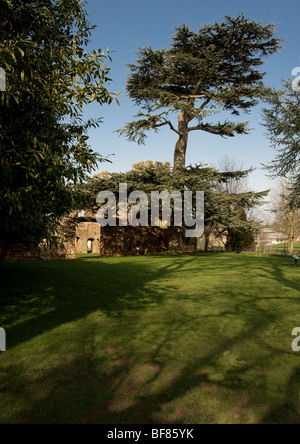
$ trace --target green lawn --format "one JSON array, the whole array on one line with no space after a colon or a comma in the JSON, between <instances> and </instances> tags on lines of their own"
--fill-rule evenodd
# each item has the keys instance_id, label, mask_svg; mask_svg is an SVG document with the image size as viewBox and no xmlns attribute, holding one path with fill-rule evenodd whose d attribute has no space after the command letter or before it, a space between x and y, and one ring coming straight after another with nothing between
<instances>
[{"instance_id":1,"label":"green lawn","mask_svg":"<svg viewBox=\"0 0 300 444\"><path fill-rule=\"evenodd\" d=\"M7 330L7 353L0 353L0 423L181 423L300 423L300 354L292 351L292 329L300 325L300 267L293 266L292 258L281 256L210 254L206 255L111 258L81 257L74 261L46 261L30 263L0 264L1 300L0 326Z\"/></svg>"}]
</instances>

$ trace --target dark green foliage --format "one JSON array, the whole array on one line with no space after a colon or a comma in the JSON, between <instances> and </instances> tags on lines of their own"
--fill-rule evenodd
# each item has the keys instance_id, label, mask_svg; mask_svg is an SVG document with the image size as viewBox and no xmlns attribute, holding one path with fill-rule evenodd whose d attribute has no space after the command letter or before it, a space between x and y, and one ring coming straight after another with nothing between
<instances>
[{"instance_id":1,"label":"dark green foliage","mask_svg":"<svg viewBox=\"0 0 300 444\"><path fill-rule=\"evenodd\" d=\"M93 212L97 212L96 196L101 191L110 190L118 197L120 183L127 183L128 196L132 191L144 191L148 196L149 206L151 201L150 196L151 191L178 191L182 193L186 190L197 191L205 191L205 224L215 227L219 227L220 235L225 234L228 238L228 249L233 252L250 248L253 238L253 233L257 228L251 221L247 220L246 211L257 206L268 193L267 191L258 193L250 192L237 193L221 192L218 185L234 178L237 180L246 176L250 171L226 172L222 173L204 165L190 166L183 170L172 170L168 164L153 164L147 162L145 166L137 164L132 170L125 173L104 173L94 176L81 190L83 198L83 208L90 208Z\"/></svg>"},{"instance_id":2,"label":"dark green foliage","mask_svg":"<svg viewBox=\"0 0 300 444\"><path fill-rule=\"evenodd\" d=\"M179 137L175 151L174 164L175 168L184 167L189 131L200 130L222 136L229 137L247 132L246 123L237 122L226 120L222 122L207 122L206 118L224 110L238 116L241 112L248 112L264 94L263 78L265 74L258 69L264 62L264 58L278 51L280 40L274 37L274 24L264 25L245 18L243 14L235 18L226 15L224 22L205 25L199 28L198 32L193 32L184 24L176 28L175 34L172 38L172 46L168 49L154 50L150 47L140 48L137 52L139 57L134 64L129 64L130 74L127 84L128 95L137 104L144 110L136 115L136 120L128 124L119 132L131 140L144 144L147 130L156 130L167 124ZM178 114L178 127L172 123L168 116L172 113Z\"/></svg>"},{"instance_id":3,"label":"dark green foliage","mask_svg":"<svg viewBox=\"0 0 300 444\"><path fill-rule=\"evenodd\" d=\"M292 201L299 205L300 201L300 104L300 92L292 89L292 78L287 81L282 81L284 89L276 91L273 87L268 90L268 94L265 100L270 106L263 111L264 125L267 128L269 140L278 153L274 160L268 167L270 174L274 177L290 177L290 181L293 182L293 188L294 192L292 196Z\"/></svg>"},{"instance_id":4,"label":"dark green foliage","mask_svg":"<svg viewBox=\"0 0 300 444\"><path fill-rule=\"evenodd\" d=\"M255 230L255 226L253 224L249 224L244 206L239 205L235 208L233 208L233 212L234 216L232 218L232 224L227 227L227 241L225 247L226 251L232 252L247 251L252 250L254 246L255 240L254 234ZM235 218L238 223L233 222Z\"/></svg>"},{"instance_id":5,"label":"dark green foliage","mask_svg":"<svg viewBox=\"0 0 300 444\"><path fill-rule=\"evenodd\" d=\"M93 152L88 143L87 129L92 126L97 126L99 121L83 121L81 117L83 106L95 100L100 104L109 103L116 97L103 86L109 81L109 70L104 64L109 55L99 50L88 54L85 49L89 41L92 28L86 18L85 3L78 0L47 0L22 2L17 0L3 0L0 6L0 67L5 69L7 82L6 91L0 92L0 241L17 243L36 244L43 238L51 239L59 219L72 207L74 198L72 184L83 180L102 158Z\"/></svg>"}]
</instances>

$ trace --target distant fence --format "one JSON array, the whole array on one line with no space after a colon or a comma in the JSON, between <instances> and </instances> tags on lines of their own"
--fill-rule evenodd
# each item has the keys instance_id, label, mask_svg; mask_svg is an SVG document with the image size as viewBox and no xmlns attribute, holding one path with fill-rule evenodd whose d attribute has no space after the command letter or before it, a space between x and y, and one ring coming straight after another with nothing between
<instances>
[{"instance_id":1,"label":"distant fence","mask_svg":"<svg viewBox=\"0 0 300 444\"><path fill-rule=\"evenodd\" d=\"M240 250L240 252L244 252L260 254L285 255L289 255L287 247L287 245L285 245L280 248L276 248L276 246L266 245L264 246L259 246L255 247L252 249ZM208 252L217 252L219 253L226 252L224 247L209 247ZM300 249L298 246L294 249L293 253L296 254L300 255ZM198 245L198 251L202 251L203 252L205 250L203 245Z\"/></svg>"},{"instance_id":2,"label":"distant fence","mask_svg":"<svg viewBox=\"0 0 300 444\"><path fill-rule=\"evenodd\" d=\"M289 253L287 247L287 246L284 248L277 248L273 246L265 246L261 247L258 247L253 251L259 254L265 254L284 255L289 255ZM294 248L293 254L300 254L300 250L298 248Z\"/></svg>"}]
</instances>

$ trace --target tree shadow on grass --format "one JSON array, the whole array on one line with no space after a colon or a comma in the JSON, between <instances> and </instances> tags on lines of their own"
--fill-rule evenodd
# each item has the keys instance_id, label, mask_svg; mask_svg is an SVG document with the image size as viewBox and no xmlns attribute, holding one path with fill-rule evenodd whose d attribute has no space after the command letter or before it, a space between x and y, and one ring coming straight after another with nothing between
<instances>
[{"instance_id":1,"label":"tree shadow on grass","mask_svg":"<svg viewBox=\"0 0 300 444\"><path fill-rule=\"evenodd\" d=\"M0 371L0 391L3 397L14 397L15 410L0 414L0 423L52 423L145 424L220 423L300 423L298 394L300 389L299 370L295 367L292 376L281 385L280 403L272 396L266 374L271 372L274 360L283 358L284 348L267 348L267 344L259 344L260 349L243 362L230 361L247 339L257 336L261 340L264 331L281 320L281 314L275 310L270 312L270 306L257 306L255 297L246 296L233 301L229 307L219 307L218 312L197 314L200 328L208 319L212 324L213 341L204 349L191 348L190 353L184 354L185 350L178 350L178 356L172 352L172 347L180 342L180 337L189 338L193 333L193 314L179 313L177 317L164 318L163 323L155 326L155 331L146 329L145 351L135 343L140 325L132 325L128 333L129 343L120 347L103 344L103 353L99 354L97 331L90 328L77 334L78 348L62 360L50 363L47 368L40 368L37 364L35 373L29 374L23 363L8 365ZM31 271L33 285L26 289L27 294L38 299L33 305L33 318L11 328L9 332L17 345L65 323L83 318L90 313L100 310L113 321L119 322L126 313L134 312L162 306L167 292L173 288L164 282L162 293L154 284L161 279L172 278L173 273L187 273L186 277L200 268L196 257L183 260L175 258L170 262L162 263L129 260L112 262L101 260L95 264L85 261L79 261L71 267L63 265L58 275L55 266L40 266L38 279ZM235 332L232 336L217 334L217 326L229 317L236 316L244 323L244 328ZM37 295L43 290L51 294L43 310L54 309L48 313L36 312L40 299ZM194 300L194 295L178 294L178 301ZM116 344L124 335L122 331L116 330L114 336ZM241 262L229 260L224 267L240 266ZM274 279L283 279L273 265ZM211 302L203 294L204 305ZM18 293L12 305L18 304ZM212 264L206 268L215 269L216 265ZM265 268L262 260L257 263ZM163 331L158 335L161 324ZM26 305L20 310L26 312ZM148 323L153 322L153 318L149 318ZM218 297L222 298L221 288Z\"/></svg>"},{"instance_id":2,"label":"tree shadow on grass","mask_svg":"<svg viewBox=\"0 0 300 444\"><path fill-rule=\"evenodd\" d=\"M104 372L105 360L94 360L94 345L91 337L89 346L84 353L30 380L25 377L15 379L7 368L8 387L13 387L26 406L10 417L7 423L54 424L94 424L141 424L232 423L289 423L300 424L299 401L294 398L300 389L298 369L286 385L286 400L282 405L270 408L262 418L254 414L257 406L250 387L246 386L242 378L243 374L249 371L250 365L236 371L227 371L221 381L213 381L203 368L209 365L212 371L218 371L217 359L225 349L229 349L242 338L238 336L231 341L224 341L201 361L183 367L172 375L167 375L166 366L158 358L160 350L146 363L138 362L134 359L112 359L112 367ZM261 401L267 391L264 383L260 382ZM163 348L169 344L167 340L158 347ZM268 407L268 399L264 403Z\"/></svg>"},{"instance_id":3,"label":"tree shadow on grass","mask_svg":"<svg viewBox=\"0 0 300 444\"><path fill-rule=\"evenodd\" d=\"M184 261L174 260L169 264L162 266L153 261L153 266L135 261L128 260L109 261L105 260L87 261L79 259L75 261L56 261L44 263L26 264L2 264L1 271L1 281L0 300L1 306L0 325L6 329L8 346L12 348L60 325L83 318L89 314L98 311L110 317L120 317L125 311L146 309L150 305L158 305L162 303L164 294L156 289L154 284L183 267L196 257ZM166 285L163 290L167 291Z\"/></svg>"},{"instance_id":4,"label":"tree shadow on grass","mask_svg":"<svg viewBox=\"0 0 300 444\"><path fill-rule=\"evenodd\" d=\"M300 299L300 269L294 265L293 260L289 257L284 257L282 258L273 258L272 267L271 278L276 280L280 283L286 287L290 288L290 289L298 291ZM296 277L292 279L286 276L293 271L297 272ZM293 278L295 275L293 272Z\"/></svg>"},{"instance_id":5,"label":"tree shadow on grass","mask_svg":"<svg viewBox=\"0 0 300 444\"><path fill-rule=\"evenodd\" d=\"M284 396L286 400L285 402L272 408L271 407L262 420L262 424L300 424L300 416L299 412L300 398L300 365L293 372L285 388L285 392Z\"/></svg>"},{"instance_id":6,"label":"tree shadow on grass","mask_svg":"<svg viewBox=\"0 0 300 444\"><path fill-rule=\"evenodd\" d=\"M85 347L58 364L29 377L19 364L12 368L5 368L6 385L0 385L2 396L13 390L21 405L18 411L6 416L6 423L47 423L146 424L227 423L300 423L298 394L300 389L299 369L295 369L294 373L283 388L283 402L279 406L269 398L269 390L267 382L259 370L250 381L246 377L248 373L261 366L261 355L253 358L238 368L222 366L219 359L224 356L224 352L230 352L247 338L266 328L276 319L261 309L253 320L251 313L251 322L247 329L231 338L221 337L216 340L214 345L191 360L179 360L173 356L171 363L168 351L179 334L189 334L191 325L188 319L175 322L171 319L165 323L165 331L161 340L157 342L151 353L139 355L129 347L126 355L121 356L117 350L107 348L103 356L97 356L97 345L95 341L95 331L85 332ZM274 348L271 352L265 351L269 360L280 356L281 352ZM221 371L223 375L217 379L213 377ZM116 336L120 336L123 332L116 332ZM256 413L258 406L262 411ZM149 341L153 339L150 333Z\"/></svg>"}]
</instances>

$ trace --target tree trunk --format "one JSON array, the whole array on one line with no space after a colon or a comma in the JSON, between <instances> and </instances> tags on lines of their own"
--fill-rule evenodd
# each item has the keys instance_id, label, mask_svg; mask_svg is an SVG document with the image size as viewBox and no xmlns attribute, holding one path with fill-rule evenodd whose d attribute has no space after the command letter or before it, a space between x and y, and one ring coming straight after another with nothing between
<instances>
[{"instance_id":1,"label":"tree trunk","mask_svg":"<svg viewBox=\"0 0 300 444\"><path fill-rule=\"evenodd\" d=\"M293 254L294 246L294 237L289 237L288 240L288 254L291 255Z\"/></svg>"},{"instance_id":2,"label":"tree trunk","mask_svg":"<svg viewBox=\"0 0 300 444\"><path fill-rule=\"evenodd\" d=\"M208 253L209 249L209 235L206 235L205 238L205 250L204 248L205 253Z\"/></svg>"},{"instance_id":3,"label":"tree trunk","mask_svg":"<svg viewBox=\"0 0 300 444\"><path fill-rule=\"evenodd\" d=\"M186 112L182 111L178 116L178 131L181 133L175 147L174 156L174 170L181 169L185 168L186 154L187 145L188 141L188 128L189 118Z\"/></svg>"},{"instance_id":4,"label":"tree trunk","mask_svg":"<svg viewBox=\"0 0 300 444\"><path fill-rule=\"evenodd\" d=\"M210 242L210 236L212 232L212 228L211 224L209 224L204 227L204 232L205 248L205 252L206 254L209 250Z\"/></svg>"}]
</instances>

